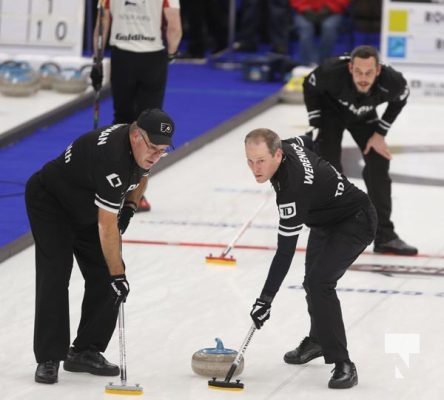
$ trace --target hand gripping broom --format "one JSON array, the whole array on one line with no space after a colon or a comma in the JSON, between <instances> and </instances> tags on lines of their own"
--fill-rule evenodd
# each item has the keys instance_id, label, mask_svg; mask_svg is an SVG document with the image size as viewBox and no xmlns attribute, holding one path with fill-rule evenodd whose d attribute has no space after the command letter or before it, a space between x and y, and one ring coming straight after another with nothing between
<instances>
[{"instance_id":1,"label":"hand gripping broom","mask_svg":"<svg viewBox=\"0 0 444 400\"><path fill-rule=\"evenodd\" d=\"M254 322L250 328L246 337L242 345L239 350L237 355L232 364L227 374L225 379L223 381L219 380L219 381L214 378L208 381L209 388L225 390L229 390L238 391L243 390L244 384L237 380L234 382L230 382L231 379L238 366L239 365L256 329Z\"/></svg>"},{"instance_id":2,"label":"hand gripping broom","mask_svg":"<svg viewBox=\"0 0 444 400\"><path fill-rule=\"evenodd\" d=\"M121 302L119 310L118 320L119 330L119 339L120 361L120 375L121 381L120 385L115 384L111 383L105 387L105 392L110 394L133 395L139 395L143 394L143 388L139 384L131 385L127 385L126 357L125 340L125 334L124 311L124 304L125 303Z\"/></svg>"}]
</instances>

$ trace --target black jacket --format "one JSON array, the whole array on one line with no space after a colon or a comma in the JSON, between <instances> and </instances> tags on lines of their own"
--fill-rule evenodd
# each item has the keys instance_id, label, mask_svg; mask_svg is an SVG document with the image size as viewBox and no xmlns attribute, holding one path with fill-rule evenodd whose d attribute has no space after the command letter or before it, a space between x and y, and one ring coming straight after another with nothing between
<instances>
[{"instance_id":1,"label":"black jacket","mask_svg":"<svg viewBox=\"0 0 444 400\"><path fill-rule=\"evenodd\" d=\"M374 119L374 127L375 131L385 136L398 115L406 103L409 91L406 81L401 73L386 65L381 65L381 73L376 79L368 94L362 94L357 91L348 68L350 57L341 57L331 59L311 72L305 79L303 85L305 103L307 108L310 126L320 127L322 119L326 112L326 107L331 109L337 115L346 122L353 123L361 121L368 121ZM382 116L378 118L376 112L376 106L387 102L388 104Z\"/></svg>"},{"instance_id":2,"label":"black jacket","mask_svg":"<svg viewBox=\"0 0 444 400\"><path fill-rule=\"evenodd\" d=\"M276 193L276 203L279 211L278 248L271 264L261 297L270 299L274 297L287 273L293 258L299 234L304 224L310 227L329 227L349 218L370 202L367 195L350 182L330 164L309 150L299 136L282 141L284 156L279 168L270 180Z\"/></svg>"},{"instance_id":3,"label":"black jacket","mask_svg":"<svg viewBox=\"0 0 444 400\"><path fill-rule=\"evenodd\" d=\"M84 225L97 223L97 206L117 214L120 208L121 203L127 192L136 189L142 176L149 174L149 170L145 171L137 165L132 154L129 136L129 125L124 124L105 127L83 135L70 144L60 156L44 165L40 173L41 179L47 190L57 198L61 206L70 216L73 222L79 225Z\"/></svg>"}]
</instances>

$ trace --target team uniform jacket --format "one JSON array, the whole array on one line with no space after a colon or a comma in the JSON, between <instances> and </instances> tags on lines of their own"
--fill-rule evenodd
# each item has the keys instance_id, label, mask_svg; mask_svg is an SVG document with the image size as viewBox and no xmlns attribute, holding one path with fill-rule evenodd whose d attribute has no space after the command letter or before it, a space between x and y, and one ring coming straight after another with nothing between
<instances>
[{"instance_id":1,"label":"team uniform jacket","mask_svg":"<svg viewBox=\"0 0 444 400\"><path fill-rule=\"evenodd\" d=\"M110 10L112 17L112 23L110 37L110 44L122 50L134 52L154 52L164 49L163 40L160 34L162 31L163 8L180 8L180 4L179 0L151 0L147 1L133 0L121 1L123 0L104 0L104 7Z\"/></svg>"},{"instance_id":2,"label":"team uniform jacket","mask_svg":"<svg viewBox=\"0 0 444 400\"><path fill-rule=\"evenodd\" d=\"M117 214L125 194L137 187L142 176L149 174L149 170L144 170L137 165L133 157L129 137L129 125L123 124L106 127L83 135L69 145L59 157L47 163L40 172L40 178L46 189L58 199L61 206L67 213L75 224L84 225L97 223L98 217L98 207Z\"/></svg>"},{"instance_id":3,"label":"team uniform jacket","mask_svg":"<svg viewBox=\"0 0 444 400\"><path fill-rule=\"evenodd\" d=\"M318 67L306 77L303 84L304 94L304 100L307 108L310 126L319 128L325 107L331 107L346 123L353 123L361 121L372 121L375 131L385 136L406 103L409 91L406 81L402 75L389 66L383 65L380 73L368 94L362 94L357 91L348 68L350 57L340 57L333 59ZM388 104L381 118L377 117L376 106L387 102Z\"/></svg>"},{"instance_id":4,"label":"team uniform jacket","mask_svg":"<svg viewBox=\"0 0 444 400\"><path fill-rule=\"evenodd\" d=\"M276 253L271 264L261 297L273 298L277 292L289 269L295 251L298 238L304 224L310 227L329 227L341 222L352 216L361 208L369 202L367 195L360 190L351 183L331 165L306 148L302 139L296 137L282 141L284 156L280 166L274 175L270 180L276 193L276 202L280 216L278 232L278 244Z\"/></svg>"}]
</instances>

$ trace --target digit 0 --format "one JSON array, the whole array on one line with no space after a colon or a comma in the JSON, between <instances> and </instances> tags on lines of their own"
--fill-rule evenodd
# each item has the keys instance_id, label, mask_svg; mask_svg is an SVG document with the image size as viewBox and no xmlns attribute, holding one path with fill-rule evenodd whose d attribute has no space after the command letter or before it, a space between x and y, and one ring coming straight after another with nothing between
<instances>
[{"instance_id":1,"label":"digit 0","mask_svg":"<svg viewBox=\"0 0 444 400\"><path fill-rule=\"evenodd\" d=\"M65 39L66 37L68 28L66 22L62 21L61 21L57 23L55 30L55 35L57 40L61 41Z\"/></svg>"}]
</instances>

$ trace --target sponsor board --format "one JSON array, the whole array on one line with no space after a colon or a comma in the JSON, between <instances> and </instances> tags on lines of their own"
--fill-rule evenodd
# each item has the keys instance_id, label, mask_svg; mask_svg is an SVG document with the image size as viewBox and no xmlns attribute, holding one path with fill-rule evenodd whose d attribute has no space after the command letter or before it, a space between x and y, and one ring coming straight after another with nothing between
<instances>
[{"instance_id":1,"label":"sponsor board","mask_svg":"<svg viewBox=\"0 0 444 400\"><path fill-rule=\"evenodd\" d=\"M381 54L383 61L394 66L401 65L406 65L424 68L426 70L436 69L439 67L444 68L444 1L439 0L417 1L384 0L381 39Z\"/></svg>"}]
</instances>

